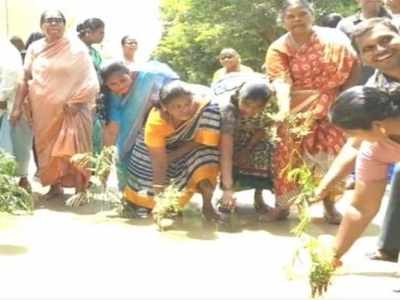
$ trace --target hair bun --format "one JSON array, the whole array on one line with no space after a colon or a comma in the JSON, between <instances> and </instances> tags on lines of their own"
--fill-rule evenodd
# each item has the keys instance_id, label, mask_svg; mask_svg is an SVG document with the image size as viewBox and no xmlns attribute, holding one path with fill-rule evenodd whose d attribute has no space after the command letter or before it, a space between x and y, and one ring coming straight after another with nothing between
<instances>
[{"instance_id":1,"label":"hair bun","mask_svg":"<svg viewBox=\"0 0 400 300\"><path fill-rule=\"evenodd\" d=\"M81 23L77 25L76 30L79 34L80 33L84 31L85 29L85 27L83 23Z\"/></svg>"}]
</instances>

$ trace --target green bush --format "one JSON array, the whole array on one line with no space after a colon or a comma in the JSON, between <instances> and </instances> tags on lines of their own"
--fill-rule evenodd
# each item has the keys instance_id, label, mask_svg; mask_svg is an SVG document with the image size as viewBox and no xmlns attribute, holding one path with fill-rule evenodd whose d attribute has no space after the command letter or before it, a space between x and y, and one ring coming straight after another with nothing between
<instances>
[{"instance_id":1,"label":"green bush","mask_svg":"<svg viewBox=\"0 0 400 300\"><path fill-rule=\"evenodd\" d=\"M183 80L205 84L209 84L213 74L220 66L217 60L217 56L222 48L229 47L236 48L242 57L242 63L251 67L256 71L260 71L264 61L266 51L271 42L281 35L284 31L277 21L277 16L283 0L164 0L160 0L161 4L161 15L164 25L164 32L159 47L153 52L153 58L160 60L167 63L180 74ZM330 12L337 12L347 16L357 10L356 1L346 0L314 0L317 21L324 14Z\"/></svg>"}]
</instances>

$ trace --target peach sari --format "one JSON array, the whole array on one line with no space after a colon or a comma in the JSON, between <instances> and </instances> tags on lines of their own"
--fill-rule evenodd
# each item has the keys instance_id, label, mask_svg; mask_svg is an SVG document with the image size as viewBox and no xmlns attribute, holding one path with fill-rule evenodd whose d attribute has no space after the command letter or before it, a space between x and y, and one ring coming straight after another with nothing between
<instances>
[{"instance_id":1,"label":"peach sari","mask_svg":"<svg viewBox=\"0 0 400 300\"><path fill-rule=\"evenodd\" d=\"M96 95L99 89L96 73L86 47L81 41L64 37L53 43L48 43L44 40L40 40L32 44L27 51L25 62L25 71L30 73L32 79L28 82L30 106L32 113L32 124L39 165L39 176L43 185L50 185L58 183L65 187L75 187L77 180L84 183L88 182L91 173L86 170L77 168L70 163L70 159L74 154L87 152L91 151L92 118ZM64 111L66 106L80 106L77 114Z\"/></svg>"}]
</instances>

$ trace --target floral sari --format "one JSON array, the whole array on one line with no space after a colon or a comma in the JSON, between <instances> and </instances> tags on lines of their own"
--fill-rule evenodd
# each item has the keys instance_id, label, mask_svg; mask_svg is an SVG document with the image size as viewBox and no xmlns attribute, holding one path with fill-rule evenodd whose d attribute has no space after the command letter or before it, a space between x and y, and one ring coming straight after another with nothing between
<instances>
[{"instance_id":1,"label":"floral sari","mask_svg":"<svg viewBox=\"0 0 400 300\"><path fill-rule=\"evenodd\" d=\"M233 162L237 161L236 157L238 153L245 149L248 144L257 130L264 130L272 125L272 120L267 116L271 109L267 107L262 112L251 118L241 118L239 112L239 108L231 102L231 97L244 83L256 80L267 80L264 74L254 73L245 74L241 73L231 73L226 75L211 86L215 96L215 101L219 104L221 111L221 132L227 134L232 135L234 143L234 153ZM233 165L233 177L235 190L258 189L273 189L273 182L272 161L274 150L274 142L270 136L267 136L258 142L252 150L252 155L249 155L245 166L241 166Z\"/></svg>"},{"instance_id":2,"label":"floral sari","mask_svg":"<svg viewBox=\"0 0 400 300\"><path fill-rule=\"evenodd\" d=\"M275 179L275 190L278 202L284 204L297 193L296 185L288 181L286 171L290 161L292 168L298 167L304 162L315 171L317 176L321 176L321 172L326 171L345 141L344 133L329 122L327 114L339 91L349 77L356 59L356 55L348 39L343 33L336 29L319 27L315 26L311 37L308 42L299 47L296 46L289 32L272 44L268 50L266 57L267 74L273 83L282 82L291 84L291 114L309 112L311 119L309 133L299 139L289 133L287 123L280 126L278 133L280 140L277 146L274 159ZM300 159L292 160L294 151L300 155Z\"/></svg>"}]
</instances>

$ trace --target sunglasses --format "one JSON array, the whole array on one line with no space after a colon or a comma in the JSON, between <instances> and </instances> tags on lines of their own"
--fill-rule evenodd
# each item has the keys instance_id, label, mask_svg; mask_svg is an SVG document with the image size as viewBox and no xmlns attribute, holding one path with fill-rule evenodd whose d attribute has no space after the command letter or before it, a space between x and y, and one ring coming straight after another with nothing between
<instances>
[{"instance_id":1,"label":"sunglasses","mask_svg":"<svg viewBox=\"0 0 400 300\"><path fill-rule=\"evenodd\" d=\"M137 42L133 41L129 42L126 42L125 45L137 45Z\"/></svg>"},{"instance_id":2,"label":"sunglasses","mask_svg":"<svg viewBox=\"0 0 400 300\"><path fill-rule=\"evenodd\" d=\"M50 18L46 18L44 21L44 23L50 24L53 23L60 24L64 24L64 19L60 17L48 17Z\"/></svg>"}]
</instances>

